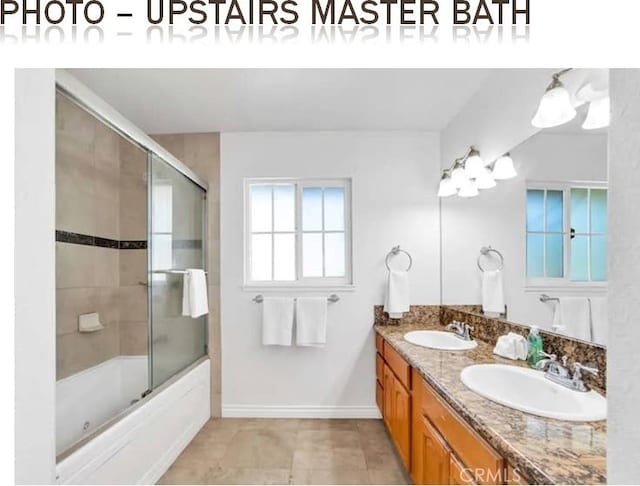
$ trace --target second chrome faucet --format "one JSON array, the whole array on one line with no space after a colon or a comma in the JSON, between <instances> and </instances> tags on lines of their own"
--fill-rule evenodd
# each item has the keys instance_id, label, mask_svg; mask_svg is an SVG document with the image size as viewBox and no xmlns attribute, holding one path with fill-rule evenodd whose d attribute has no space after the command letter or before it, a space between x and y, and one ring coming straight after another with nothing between
<instances>
[{"instance_id":1,"label":"second chrome faucet","mask_svg":"<svg viewBox=\"0 0 640 486\"><path fill-rule=\"evenodd\" d=\"M446 329L453 332L455 336L463 340L468 341L472 341L471 333L474 329L473 327L463 322L453 320L450 324L446 326Z\"/></svg>"},{"instance_id":2,"label":"second chrome faucet","mask_svg":"<svg viewBox=\"0 0 640 486\"><path fill-rule=\"evenodd\" d=\"M568 361L568 356L563 356L561 365L557 360L557 355L545 353L543 350L540 354L543 358L536 364L536 368L540 370L546 370L545 377L550 380L556 383L576 391L586 392L591 389L582 381L582 373L585 372L595 375L600 371L597 368L585 366L578 362L575 362L573 368L573 374L570 373L567 365Z\"/></svg>"}]
</instances>

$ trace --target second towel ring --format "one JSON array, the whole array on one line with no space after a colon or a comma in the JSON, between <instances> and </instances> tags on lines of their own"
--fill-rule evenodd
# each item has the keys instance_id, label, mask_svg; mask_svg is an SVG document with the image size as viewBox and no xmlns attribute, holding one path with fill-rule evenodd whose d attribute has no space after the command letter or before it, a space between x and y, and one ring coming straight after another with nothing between
<instances>
[{"instance_id":1,"label":"second towel ring","mask_svg":"<svg viewBox=\"0 0 640 486\"><path fill-rule=\"evenodd\" d=\"M504 258L501 252L492 248L491 246L487 247L482 247L480 250L480 256L478 256L477 263L479 269L483 272L486 270L481 266L480 260L482 256L486 256L490 253L495 253L500 260L500 266L495 270L502 270L504 267Z\"/></svg>"},{"instance_id":2,"label":"second towel ring","mask_svg":"<svg viewBox=\"0 0 640 486\"><path fill-rule=\"evenodd\" d=\"M391 271L391 269L389 263L391 257L394 256L398 255L399 253L403 253L407 256L409 260L409 264L406 270L407 271L411 270L412 264L412 258L410 254L405 250L401 249L400 246L396 246L391 249L391 250L387 255L385 259L385 264L388 270Z\"/></svg>"}]
</instances>

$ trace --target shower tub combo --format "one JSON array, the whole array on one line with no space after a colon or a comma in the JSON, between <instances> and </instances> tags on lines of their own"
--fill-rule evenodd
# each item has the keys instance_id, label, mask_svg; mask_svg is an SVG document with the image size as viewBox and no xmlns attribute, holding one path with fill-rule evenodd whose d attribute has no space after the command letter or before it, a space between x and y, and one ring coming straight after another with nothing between
<instances>
[{"instance_id":1,"label":"shower tub combo","mask_svg":"<svg viewBox=\"0 0 640 486\"><path fill-rule=\"evenodd\" d=\"M58 170L62 181L68 167L91 159L97 174L113 169L115 174L110 180L116 203L122 205L119 232L105 239L103 234L89 235L74 229L75 220L67 213L57 219L56 247L61 263L66 257L67 267L61 264L57 268L58 315L70 316L68 325L58 319L58 380L56 384L56 479L58 484L140 484L155 483L210 417L210 362L207 355L207 317L182 317L181 307L183 274L186 268L206 268L206 207L207 183L65 71L57 74L57 103L56 166L58 191ZM120 270L109 285L95 283L96 288L78 288L78 283L65 284L79 269L67 269L78 260L75 253L112 259ZM108 322L89 334L73 327L81 308L95 313L90 300L62 298L82 291L81 295L112 295L111 305L101 308L100 318ZM126 205L134 198L141 207L134 208L144 216L137 230L146 239L124 240L123 235L132 234ZM146 310L146 322L137 322L125 312L128 306ZM136 264L147 271L138 281L129 282L131 270ZM57 199L59 212L66 210L64 199L69 194L61 194ZM97 187L103 181L97 176L90 183ZM120 309L118 317L109 317L115 307ZM112 153L102 147L110 139Z\"/></svg>"}]
</instances>

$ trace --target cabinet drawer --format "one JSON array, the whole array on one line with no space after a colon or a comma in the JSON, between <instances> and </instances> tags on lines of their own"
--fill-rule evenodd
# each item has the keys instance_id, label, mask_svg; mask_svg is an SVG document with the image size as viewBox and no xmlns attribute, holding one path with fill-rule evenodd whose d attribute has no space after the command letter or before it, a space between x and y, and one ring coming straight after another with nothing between
<instances>
[{"instance_id":1,"label":"cabinet drawer","mask_svg":"<svg viewBox=\"0 0 640 486\"><path fill-rule=\"evenodd\" d=\"M384 394L383 389L381 384L378 380L376 383L376 402L379 410L382 415L384 416Z\"/></svg>"},{"instance_id":2,"label":"cabinet drawer","mask_svg":"<svg viewBox=\"0 0 640 486\"><path fill-rule=\"evenodd\" d=\"M380 334L376 333L375 338L376 351L382 355L383 353L383 346L384 340Z\"/></svg>"},{"instance_id":3,"label":"cabinet drawer","mask_svg":"<svg viewBox=\"0 0 640 486\"><path fill-rule=\"evenodd\" d=\"M481 484L503 484L503 474L504 462L503 458L459 417L418 374L414 378L420 399L418 405L424 415L428 417L433 424L446 439L449 445L466 468L472 470L477 482Z\"/></svg>"},{"instance_id":4,"label":"cabinet drawer","mask_svg":"<svg viewBox=\"0 0 640 486\"><path fill-rule=\"evenodd\" d=\"M383 376L384 362L382 357L378 352L376 355L376 377L378 382L382 383L383 381Z\"/></svg>"},{"instance_id":5,"label":"cabinet drawer","mask_svg":"<svg viewBox=\"0 0 640 486\"><path fill-rule=\"evenodd\" d=\"M411 367L385 340L384 345L384 351L383 353L384 359L396 376L399 381L404 385L407 390L411 390Z\"/></svg>"}]
</instances>

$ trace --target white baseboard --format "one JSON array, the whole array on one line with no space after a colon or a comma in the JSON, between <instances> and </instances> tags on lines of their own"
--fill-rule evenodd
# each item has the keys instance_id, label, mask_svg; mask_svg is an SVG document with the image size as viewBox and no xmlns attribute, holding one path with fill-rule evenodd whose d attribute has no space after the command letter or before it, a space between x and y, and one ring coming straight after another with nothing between
<instances>
[{"instance_id":1,"label":"white baseboard","mask_svg":"<svg viewBox=\"0 0 640 486\"><path fill-rule=\"evenodd\" d=\"M368 419L381 418L381 414L376 406L287 406L255 405L230 405L222 405L222 416L229 418L315 418L324 419L333 418L354 419L359 418Z\"/></svg>"}]
</instances>

